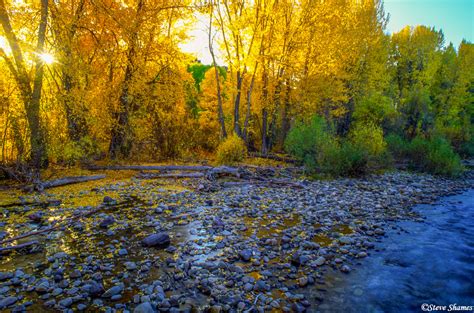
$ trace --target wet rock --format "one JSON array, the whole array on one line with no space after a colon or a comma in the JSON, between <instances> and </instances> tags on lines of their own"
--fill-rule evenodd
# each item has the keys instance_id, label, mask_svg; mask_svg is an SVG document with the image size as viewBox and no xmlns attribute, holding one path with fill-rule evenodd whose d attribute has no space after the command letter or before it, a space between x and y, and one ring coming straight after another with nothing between
<instances>
[{"instance_id":1,"label":"wet rock","mask_svg":"<svg viewBox=\"0 0 474 313\"><path fill-rule=\"evenodd\" d=\"M148 236L142 240L142 245L146 246L147 247L165 247L169 245L170 243L170 239L169 234L161 232L163 233L159 233L153 234Z\"/></svg>"},{"instance_id":2,"label":"wet rock","mask_svg":"<svg viewBox=\"0 0 474 313\"><path fill-rule=\"evenodd\" d=\"M50 288L49 283L46 281L44 281L35 286L35 291L38 293L43 294L41 293L46 293Z\"/></svg>"},{"instance_id":3,"label":"wet rock","mask_svg":"<svg viewBox=\"0 0 474 313\"><path fill-rule=\"evenodd\" d=\"M90 281L86 281L84 285L82 287L82 291L85 292L91 296L97 296L101 295L104 291L104 288L102 284L94 280L88 280Z\"/></svg>"},{"instance_id":4,"label":"wet rock","mask_svg":"<svg viewBox=\"0 0 474 313\"><path fill-rule=\"evenodd\" d=\"M297 313L301 313L306 312L306 311L305 307L298 303L293 303L291 309L292 307L292 312Z\"/></svg>"},{"instance_id":5,"label":"wet rock","mask_svg":"<svg viewBox=\"0 0 474 313\"><path fill-rule=\"evenodd\" d=\"M81 304L83 303L77 305L77 309L80 311L85 311L83 310L87 309L88 306L85 304Z\"/></svg>"},{"instance_id":6,"label":"wet rock","mask_svg":"<svg viewBox=\"0 0 474 313\"><path fill-rule=\"evenodd\" d=\"M78 278L82 276L82 274L80 270L77 269L75 270L74 271L70 273L69 277L73 279L74 279Z\"/></svg>"},{"instance_id":7,"label":"wet rock","mask_svg":"<svg viewBox=\"0 0 474 313\"><path fill-rule=\"evenodd\" d=\"M10 272L0 272L0 281L4 281L10 279L14 277L14 274Z\"/></svg>"},{"instance_id":8,"label":"wet rock","mask_svg":"<svg viewBox=\"0 0 474 313\"><path fill-rule=\"evenodd\" d=\"M321 265L325 264L326 260L325 258L321 256L322 257L319 257L314 261L315 265L319 266L323 266Z\"/></svg>"},{"instance_id":9,"label":"wet rock","mask_svg":"<svg viewBox=\"0 0 474 313\"><path fill-rule=\"evenodd\" d=\"M133 313L154 313L155 311L150 303L151 302L144 302L139 305L134 309Z\"/></svg>"},{"instance_id":10,"label":"wet rock","mask_svg":"<svg viewBox=\"0 0 474 313\"><path fill-rule=\"evenodd\" d=\"M248 249L245 249L239 252L239 256L243 261L247 262L251 260L252 256L252 250Z\"/></svg>"},{"instance_id":11,"label":"wet rock","mask_svg":"<svg viewBox=\"0 0 474 313\"><path fill-rule=\"evenodd\" d=\"M136 263L134 262L125 262L124 265L126 269L130 271L131 270L135 270L137 267Z\"/></svg>"},{"instance_id":12,"label":"wet rock","mask_svg":"<svg viewBox=\"0 0 474 313\"><path fill-rule=\"evenodd\" d=\"M270 286L264 281L262 280L258 280L255 285L254 288L256 291L268 291L270 290Z\"/></svg>"},{"instance_id":13,"label":"wet rock","mask_svg":"<svg viewBox=\"0 0 474 313\"><path fill-rule=\"evenodd\" d=\"M18 298L13 296L9 296L11 297L7 297L1 300L0 301L0 310L3 309L4 309L14 304L18 301Z\"/></svg>"},{"instance_id":14,"label":"wet rock","mask_svg":"<svg viewBox=\"0 0 474 313\"><path fill-rule=\"evenodd\" d=\"M247 292L249 292L253 290L254 286L250 283L246 283L244 286L244 290Z\"/></svg>"},{"instance_id":15,"label":"wet rock","mask_svg":"<svg viewBox=\"0 0 474 313\"><path fill-rule=\"evenodd\" d=\"M295 266L299 266L304 265L309 261L309 257L305 255L301 255L299 254L301 253L297 252L293 254L291 260L291 264L293 264Z\"/></svg>"},{"instance_id":16,"label":"wet rock","mask_svg":"<svg viewBox=\"0 0 474 313\"><path fill-rule=\"evenodd\" d=\"M123 285L115 285L103 293L102 297L107 298L109 298L119 294L122 293L123 289Z\"/></svg>"},{"instance_id":17,"label":"wet rock","mask_svg":"<svg viewBox=\"0 0 474 313\"><path fill-rule=\"evenodd\" d=\"M47 307L52 307L56 304L56 300L54 299L50 299L52 300L49 300L45 302L44 301L44 306Z\"/></svg>"},{"instance_id":18,"label":"wet rock","mask_svg":"<svg viewBox=\"0 0 474 313\"><path fill-rule=\"evenodd\" d=\"M351 268L347 265L343 265L340 270L345 273L349 273L351 270Z\"/></svg>"},{"instance_id":19,"label":"wet rock","mask_svg":"<svg viewBox=\"0 0 474 313\"><path fill-rule=\"evenodd\" d=\"M213 224L212 224L214 228L224 228L225 226L224 222L218 217L215 217L213 221Z\"/></svg>"},{"instance_id":20,"label":"wet rock","mask_svg":"<svg viewBox=\"0 0 474 313\"><path fill-rule=\"evenodd\" d=\"M112 205L117 203L117 201L111 197L109 196L105 196L103 199L103 203L107 205Z\"/></svg>"},{"instance_id":21,"label":"wet rock","mask_svg":"<svg viewBox=\"0 0 474 313\"><path fill-rule=\"evenodd\" d=\"M345 237L347 236L339 238L339 242L342 244L344 244L348 245L353 243L353 239L349 237Z\"/></svg>"},{"instance_id":22,"label":"wet rock","mask_svg":"<svg viewBox=\"0 0 474 313\"><path fill-rule=\"evenodd\" d=\"M356 257L359 258L363 258L367 257L367 253L363 251L361 252L359 252Z\"/></svg>"},{"instance_id":23,"label":"wet rock","mask_svg":"<svg viewBox=\"0 0 474 313\"><path fill-rule=\"evenodd\" d=\"M298 280L298 284L300 287L304 287L308 285L308 278L305 276L301 277Z\"/></svg>"},{"instance_id":24,"label":"wet rock","mask_svg":"<svg viewBox=\"0 0 474 313\"><path fill-rule=\"evenodd\" d=\"M40 223L42 221L44 214L44 212L39 211L37 212L36 212L27 216L30 220L36 223Z\"/></svg>"},{"instance_id":25,"label":"wet rock","mask_svg":"<svg viewBox=\"0 0 474 313\"><path fill-rule=\"evenodd\" d=\"M73 298L69 297L66 298L61 300L60 300L58 304L62 307L66 308L70 307L73 303Z\"/></svg>"},{"instance_id":26,"label":"wet rock","mask_svg":"<svg viewBox=\"0 0 474 313\"><path fill-rule=\"evenodd\" d=\"M386 232L382 229L378 228L374 230L375 234L380 235L384 235L385 233Z\"/></svg>"},{"instance_id":27,"label":"wet rock","mask_svg":"<svg viewBox=\"0 0 474 313\"><path fill-rule=\"evenodd\" d=\"M115 223L115 220L113 216L109 216L105 217L100 223L99 226L102 228L106 228Z\"/></svg>"},{"instance_id":28,"label":"wet rock","mask_svg":"<svg viewBox=\"0 0 474 313\"><path fill-rule=\"evenodd\" d=\"M128 251L125 249L121 249L118 251L118 255L121 256L123 256L128 255Z\"/></svg>"},{"instance_id":29,"label":"wet rock","mask_svg":"<svg viewBox=\"0 0 474 313\"><path fill-rule=\"evenodd\" d=\"M121 299L122 297L122 295L121 294L117 294L115 295L114 295L110 297L112 301L116 301Z\"/></svg>"}]
</instances>

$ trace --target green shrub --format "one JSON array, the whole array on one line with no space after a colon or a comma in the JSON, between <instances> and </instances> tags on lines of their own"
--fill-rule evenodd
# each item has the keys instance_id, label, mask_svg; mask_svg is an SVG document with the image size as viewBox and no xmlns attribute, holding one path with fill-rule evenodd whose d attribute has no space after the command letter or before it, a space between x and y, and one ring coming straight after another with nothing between
<instances>
[{"instance_id":1,"label":"green shrub","mask_svg":"<svg viewBox=\"0 0 474 313\"><path fill-rule=\"evenodd\" d=\"M226 164L231 165L241 161L246 157L247 153L247 149L244 141L239 137L235 133L225 139L219 146L216 153L216 162L219 164Z\"/></svg>"},{"instance_id":2,"label":"green shrub","mask_svg":"<svg viewBox=\"0 0 474 313\"><path fill-rule=\"evenodd\" d=\"M457 176L462 173L463 168L461 164L461 160L458 154L456 154L447 140L441 137L437 137L425 139L418 136L411 141L409 150L410 164L412 168L421 171L428 172L434 174L450 176Z\"/></svg>"},{"instance_id":3,"label":"green shrub","mask_svg":"<svg viewBox=\"0 0 474 313\"><path fill-rule=\"evenodd\" d=\"M351 142L346 140L341 143L334 140L324 146L318 160L321 167L322 172L329 174L335 177L340 176L359 176L364 174L368 171L367 152L359 146L355 145Z\"/></svg>"},{"instance_id":4,"label":"green shrub","mask_svg":"<svg viewBox=\"0 0 474 313\"><path fill-rule=\"evenodd\" d=\"M356 122L360 122L364 123L371 122L381 124L385 121L386 122L392 121L397 117L397 112L394 105L392 100L388 97L382 94L383 93L373 92L356 102L353 115L352 116Z\"/></svg>"},{"instance_id":5,"label":"green shrub","mask_svg":"<svg viewBox=\"0 0 474 313\"><path fill-rule=\"evenodd\" d=\"M387 142L387 147L390 154L397 158L403 158L407 157L409 152L410 144L406 139L396 134L390 134L385 138L386 144Z\"/></svg>"},{"instance_id":6,"label":"green shrub","mask_svg":"<svg viewBox=\"0 0 474 313\"><path fill-rule=\"evenodd\" d=\"M366 151L369 158L376 159L383 155L386 150L387 145L384 139L383 130L378 126L371 122L366 124L358 123L351 129L349 136L352 144Z\"/></svg>"},{"instance_id":7,"label":"green shrub","mask_svg":"<svg viewBox=\"0 0 474 313\"><path fill-rule=\"evenodd\" d=\"M93 157L99 153L99 149L95 141L89 137L85 136L76 142L72 141L65 144L62 156L62 161L67 165L73 166L79 162L83 162L89 160Z\"/></svg>"},{"instance_id":8,"label":"green shrub","mask_svg":"<svg viewBox=\"0 0 474 313\"><path fill-rule=\"evenodd\" d=\"M332 136L328 130L328 126L325 120L322 117L315 115L308 124L301 121L296 123L295 127L292 127L288 134L284 145L287 152L305 165L311 171L317 167L317 160L319 151L324 143L331 140Z\"/></svg>"}]
</instances>

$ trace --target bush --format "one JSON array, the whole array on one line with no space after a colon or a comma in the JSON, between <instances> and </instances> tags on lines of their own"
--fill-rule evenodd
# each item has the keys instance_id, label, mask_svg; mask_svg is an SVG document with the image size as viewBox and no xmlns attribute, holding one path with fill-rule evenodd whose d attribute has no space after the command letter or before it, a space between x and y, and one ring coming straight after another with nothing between
<instances>
[{"instance_id":1,"label":"bush","mask_svg":"<svg viewBox=\"0 0 474 313\"><path fill-rule=\"evenodd\" d=\"M89 160L98 154L99 154L99 149L95 141L93 141L90 137L86 136L80 139L79 141L75 142L72 141L67 143L64 147L62 155L62 160L65 164L70 166L75 165L79 162L83 162Z\"/></svg>"},{"instance_id":2,"label":"bush","mask_svg":"<svg viewBox=\"0 0 474 313\"><path fill-rule=\"evenodd\" d=\"M459 155L455 153L448 141L441 137L437 137L426 139L420 137L416 137L411 142L409 150L410 164L412 168L421 171L428 172L434 174L452 176L457 176L462 173L463 169Z\"/></svg>"},{"instance_id":3,"label":"bush","mask_svg":"<svg viewBox=\"0 0 474 313\"><path fill-rule=\"evenodd\" d=\"M354 145L366 151L368 157L375 160L385 153L387 145L384 139L383 130L378 126L373 123L361 124L363 123L358 123L350 130L349 137L353 145Z\"/></svg>"},{"instance_id":4,"label":"bush","mask_svg":"<svg viewBox=\"0 0 474 313\"><path fill-rule=\"evenodd\" d=\"M404 158L408 156L409 150L409 142L404 138L398 135L394 134L390 134L385 138L386 144L387 142L387 147L390 154L397 158Z\"/></svg>"},{"instance_id":5,"label":"bush","mask_svg":"<svg viewBox=\"0 0 474 313\"><path fill-rule=\"evenodd\" d=\"M235 133L224 140L219 146L216 153L216 162L219 164L224 164L231 165L238 162L242 161L246 157L247 153L247 149L244 141L239 137Z\"/></svg>"},{"instance_id":6,"label":"bush","mask_svg":"<svg viewBox=\"0 0 474 313\"><path fill-rule=\"evenodd\" d=\"M333 176L359 176L365 174L368 170L368 162L367 153L361 146L353 144L352 142L346 140L341 143L333 140L324 145L324 146L318 160L322 171Z\"/></svg>"},{"instance_id":7,"label":"bush","mask_svg":"<svg viewBox=\"0 0 474 313\"><path fill-rule=\"evenodd\" d=\"M328 130L328 126L325 120L321 117L316 115L311 119L310 123L299 122L293 127L291 129L288 134L284 145L287 152L301 162L310 170L314 170L317 166L317 158L319 151L322 147L323 143L331 141L332 137Z\"/></svg>"},{"instance_id":8,"label":"bush","mask_svg":"<svg viewBox=\"0 0 474 313\"><path fill-rule=\"evenodd\" d=\"M354 120L358 122L371 122L379 124L386 122L390 122L394 120L397 116L397 112L394 105L392 100L388 97L380 93L375 92L366 96L361 99L356 103L353 115Z\"/></svg>"}]
</instances>

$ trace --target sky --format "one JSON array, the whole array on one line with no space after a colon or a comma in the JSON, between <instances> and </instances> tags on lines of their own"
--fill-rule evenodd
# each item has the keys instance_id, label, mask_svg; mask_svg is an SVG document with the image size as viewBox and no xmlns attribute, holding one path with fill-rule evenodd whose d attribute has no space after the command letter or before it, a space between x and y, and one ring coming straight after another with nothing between
<instances>
[{"instance_id":1,"label":"sky","mask_svg":"<svg viewBox=\"0 0 474 313\"><path fill-rule=\"evenodd\" d=\"M384 10L391 15L387 27L387 31L391 33L397 32L407 25L415 26L419 25L434 26L437 30L442 29L445 36L445 44L453 43L457 47L463 39L474 43L474 0L384 0Z\"/></svg>"},{"instance_id":2,"label":"sky","mask_svg":"<svg viewBox=\"0 0 474 313\"><path fill-rule=\"evenodd\" d=\"M457 48L463 39L474 43L474 0L384 0L384 11L390 15L389 22L387 26L387 32L391 33L398 32L407 25L414 26L419 25L434 26L437 30L442 29L445 36L445 44L453 43ZM195 28L190 34L192 38L190 41L181 45L182 49L187 52L192 53L205 64L211 64L212 60L208 48L208 40L207 36L208 20L206 16L200 15ZM222 60L218 54L217 64L223 64Z\"/></svg>"}]
</instances>

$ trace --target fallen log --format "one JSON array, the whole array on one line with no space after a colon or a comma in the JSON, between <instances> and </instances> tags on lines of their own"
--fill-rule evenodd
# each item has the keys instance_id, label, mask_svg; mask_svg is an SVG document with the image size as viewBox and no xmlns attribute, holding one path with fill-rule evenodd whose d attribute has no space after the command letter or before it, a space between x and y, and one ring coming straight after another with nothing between
<instances>
[{"instance_id":1,"label":"fallen log","mask_svg":"<svg viewBox=\"0 0 474 313\"><path fill-rule=\"evenodd\" d=\"M52 231L62 226L53 224L55 226L51 226L38 231L35 231L27 233L1 241L0 244L1 245L15 241L21 239L36 235L37 235Z\"/></svg>"},{"instance_id":2,"label":"fallen log","mask_svg":"<svg viewBox=\"0 0 474 313\"><path fill-rule=\"evenodd\" d=\"M25 201L21 202L17 202L5 204L0 204L1 209L2 208L6 208L22 206L37 207L41 207L58 206L61 204L61 200L47 200L49 201L27 202Z\"/></svg>"},{"instance_id":3,"label":"fallen log","mask_svg":"<svg viewBox=\"0 0 474 313\"><path fill-rule=\"evenodd\" d=\"M159 173L141 173L136 176L136 178L144 179L163 178L200 178L205 176L205 174L200 172L196 172L194 173L163 173L165 174Z\"/></svg>"},{"instance_id":4,"label":"fallen log","mask_svg":"<svg viewBox=\"0 0 474 313\"><path fill-rule=\"evenodd\" d=\"M296 160L289 157L280 156L271 154L266 154L266 155L259 153L251 153L250 156L255 157L269 159L282 162L289 163L297 163L297 161Z\"/></svg>"},{"instance_id":5,"label":"fallen log","mask_svg":"<svg viewBox=\"0 0 474 313\"><path fill-rule=\"evenodd\" d=\"M225 182L221 183L221 186L225 188L228 187L240 186L247 185L255 185L266 186L270 185L279 186L289 187L301 189L307 189L307 186L304 185L300 183L290 181L282 180L247 180L249 181L229 182Z\"/></svg>"},{"instance_id":6,"label":"fallen log","mask_svg":"<svg viewBox=\"0 0 474 313\"><path fill-rule=\"evenodd\" d=\"M106 175L93 175L91 176L74 176L61 178L59 179L42 182L40 182L24 187L24 191L29 192L36 190L41 191L45 189L66 185L85 182L90 181L98 180L102 179L106 177Z\"/></svg>"},{"instance_id":7,"label":"fallen log","mask_svg":"<svg viewBox=\"0 0 474 313\"><path fill-rule=\"evenodd\" d=\"M213 168L210 166L203 166L195 165L197 166L185 165L169 165L159 166L137 165L117 165L103 166L91 165L86 167L86 169L91 170L123 170L146 171L154 171L152 170L161 171L207 171Z\"/></svg>"},{"instance_id":8,"label":"fallen log","mask_svg":"<svg viewBox=\"0 0 474 313\"><path fill-rule=\"evenodd\" d=\"M53 221L50 227L45 228L41 230L31 232L20 235L7 239L0 241L0 245L4 245L6 243L12 242L21 239L49 232L57 229L60 228L69 226L77 220L81 218L86 217L95 213L105 208L106 208L106 206L102 206L100 205L94 209L85 212L81 214L77 214L72 216L66 223L62 224L57 223L57 221Z\"/></svg>"},{"instance_id":9,"label":"fallen log","mask_svg":"<svg viewBox=\"0 0 474 313\"><path fill-rule=\"evenodd\" d=\"M0 254L7 252L11 252L11 251L23 249L29 247L34 246L39 244L39 242L35 240L35 241L28 242L12 246L2 247L0 247Z\"/></svg>"}]
</instances>

